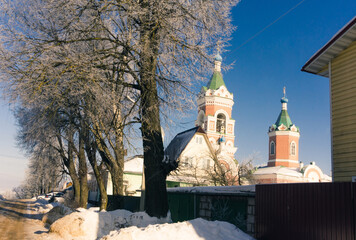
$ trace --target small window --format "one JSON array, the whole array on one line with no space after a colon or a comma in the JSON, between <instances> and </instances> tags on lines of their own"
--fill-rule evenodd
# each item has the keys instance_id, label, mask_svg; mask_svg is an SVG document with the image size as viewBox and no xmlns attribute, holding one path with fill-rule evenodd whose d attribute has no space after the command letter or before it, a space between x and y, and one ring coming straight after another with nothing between
<instances>
[{"instance_id":1,"label":"small window","mask_svg":"<svg viewBox=\"0 0 356 240\"><path fill-rule=\"evenodd\" d=\"M292 156L296 155L296 146L295 142L292 142L290 147L291 149L290 148L291 155L294 155Z\"/></svg>"},{"instance_id":2,"label":"small window","mask_svg":"<svg viewBox=\"0 0 356 240\"><path fill-rule=\"evenodd\" d=\"M205 163L206 163L206 167L205 165L206 168L210 168L210 159L207 159Z\"/></svg>"},{"instance_id":3,"label":"small window","mask_svg":"<svg viewBox=\"0 0 356 240\"><path fill-rule=\"evenodd\" d=\"M184 166L187 166L188 167L192 165L192 159L188 157L185 157L184 162Z\"/></svg>"},{"instance_id":4,"label":"small window","mask_svg":"<svg viewBox=\"0 0 356 240\"><path fill-rule=\"evenodd\" d=\"M272 141L271 140L270 147L270 155L275 155L275 143Z\"/></svg>"},{"instance_id":5,"label":"small window","mask_svg":"<svg viewBox=\"0 0 356 240\"><path fill-rule=\"evenodd\" d=\"M202 137L199 137L199 144L202 144Z\"/></svg>"}]
</instances>

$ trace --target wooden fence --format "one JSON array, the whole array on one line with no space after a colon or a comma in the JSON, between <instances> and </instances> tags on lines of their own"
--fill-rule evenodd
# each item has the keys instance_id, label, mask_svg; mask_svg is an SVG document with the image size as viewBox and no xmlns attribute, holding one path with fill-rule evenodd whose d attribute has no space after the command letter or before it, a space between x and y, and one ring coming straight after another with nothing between
<instances>
[{"instance_id":1,"label":"wooden fence","mask_svg":"<svg viewBox=\"0 0 356 240\"><path fill-rule=\"evenodd\" d=\"M287 240L310 240L335 240L355 240L355 205L356 183L345 182L347 183L334 182L336 183L307 183L285 184L256 185L256 201L255 224L256 238L262 240Z\"/></svg>"}]
</instances>

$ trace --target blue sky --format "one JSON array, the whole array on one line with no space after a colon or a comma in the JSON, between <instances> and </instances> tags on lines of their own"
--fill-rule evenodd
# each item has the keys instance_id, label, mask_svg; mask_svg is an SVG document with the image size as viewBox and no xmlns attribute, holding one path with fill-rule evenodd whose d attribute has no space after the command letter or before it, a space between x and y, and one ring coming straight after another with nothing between
<instances>
[{"instance_id":1,"label":"blue sky","mask_svg":"<svg viewBox=\"0 0 356 240\"><path fill-rule=\"evenodd\" d=\"M233 69L223 73L225 83L228 89L234 93L235 104L233 108L232 118L236 120L235 131L237 151L235 156L239 161L247 158L250 154L257 153L256 165L266 165L268 156L268 127L276 121L281 109L280 99L283 95L283 87L286 86L287 96L289 100L288 109L292 122L300 128L301 134L299 145L299 160L308 165L313 160L328 175L331 170L330 107L329 94L329 79L299 71L312 55L324 45L341 28L356 15L356 1L352 0L335 1L327 0L274 0L270 1L258 0L242 0L233 10L233 24L237 27L227 52L222 53L223 63L228 64L234 63ZM249 39L299 3L301 4L249 42L244 44ZM186 128L192 127L194 122L190 121ZM169 138L173 136L182 129L178 129ZM196 110L193 114L195 119Z\"/></svg>"},{"instance_id":2,"label":"blue sky","mask_svg":"<svg viewBox=\"0 0 356 240\"><path fill-rule=\"evenodd\" d=\"M256 160L255 164L263 164L267 162L268 140L267 131L269 126L276 121L281 107L280 102L283 86L287 87L287 96L289 100L288 111L293 123L300 127L301 133L299 155L299 159L306 164L314 160L325 173L330 173L331 166L330 149L330 122L329 83L328 79L299 71L305 62L319 49L342 27L356 14L356 0L305 0L296 8L242 47L238 48L244 42L300 2L300 0L242 0L233 10L233 22L237 27L232 39L229 51L222 54L223 62L229 64L235 62L233 69L223 73L227 88L234 93L235 103L232 116L236 121L235 131L237 151L236 157L240 160L255 152L259 153L260 159ZM15 140L16 132L15 122L5 103L0 102L0 192L18 185L23 178L27 163L26 159L21 151L17 149ZM193 127L194 123L190 121L188 128ZM174 135L179 132L173 132L169 135ZM191 116L186 119L196 118Z\"/></svg>"},{"instance_id":3,"label":"blue sky","mask_svg":"<svg viewBox=\"0 0 356 240\"><path fill-rule=\"evenodd\" d=\"M224 53L223 58L229 63L235 61L234 68L224 74L224 79L228 89L234 93L235 101L233 112L233 117L236 121L235 131L238 150L235 156L241 160L253 152L259 152L261 158L255 164L267 163L268 141L267 131L269 126L276 121L281 107L280 100L283 86L287 87L287 96L289 100L288 111L293 123L300 127L301 135L300 139L299 158L305 165L314 160L325 173L329 174L331 169L331 161L329 79L299 71L301 68L312 55L318 50L342 27L356 15L356 1L352 0L335 1L327 0L305 0L299 6L245 45L234 51L248 39L300 2L300 0L274 0L270 1L258 0L243 0L233 9L233 21L237 28L230 46L231 53Z\"/></svg>"}]
</instances>

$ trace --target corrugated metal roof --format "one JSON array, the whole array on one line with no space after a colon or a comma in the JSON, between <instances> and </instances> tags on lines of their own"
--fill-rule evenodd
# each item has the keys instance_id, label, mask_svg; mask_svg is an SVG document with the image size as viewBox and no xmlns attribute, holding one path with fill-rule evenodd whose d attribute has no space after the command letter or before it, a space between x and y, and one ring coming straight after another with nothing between
<instances>
[{"instance_id":1,"label":"corrugated metal roof","mask_svg":"<svg viewBox=\"0 0 356 240\"><path fill-rule=\"evenodd\" d=\"M307 72L320 75L320 76L329 77L329 73L328 70L327 65L331 60L337 56L344 50L354 41L356 41L356 16L350 21L341 29L318 51L314 54L302 68L301 70Z\"/></svg>"}]
</instances>

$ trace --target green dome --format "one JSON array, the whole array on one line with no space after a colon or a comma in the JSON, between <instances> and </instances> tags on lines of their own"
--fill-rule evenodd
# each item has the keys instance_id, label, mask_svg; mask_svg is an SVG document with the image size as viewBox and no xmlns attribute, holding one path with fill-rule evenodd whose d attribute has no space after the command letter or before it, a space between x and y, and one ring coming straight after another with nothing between
<instances>
[{"instance_id":1,"label":"green dome","mask_svg":"<svg viewBox=\"0 0 356 240\"><path fill-rule=\"evenodd\" d=\"M293 124L291 120L287 111L288 110L281 110L281 113L279 115L275 124L277 128L283 124L288 130Z\"/></svg>"},{"instance_id":2,"label":"green dome","mask_svg":"<svg viewBox=\"0 0 356 240\"><path fill-rule=\"evenodd\" d=\"M280 131L278 128L283 124L283 125L287 128L281 131L284 131L290 131L292 126L295 125L292 122L288 113L287 110L281 110L280 114L279 115L275 124L271 126L275 126L275 130L278 131ZM299 132L299 127L295 126L297 128L297 132Z\"/></svg>"},{"instance_id":3,"label":"green dome","mask_svg":"<svg viewBox=\"0 0 356 240\"><path fill-rule=\"evenodd\" d=\"M213 75L207 86L208 89L216 90L220 88L221 86L225 86L226 87L224 82L223 79L221 72L217 71L216 70L213 74Z\"/></svg>"}]
</instances>

